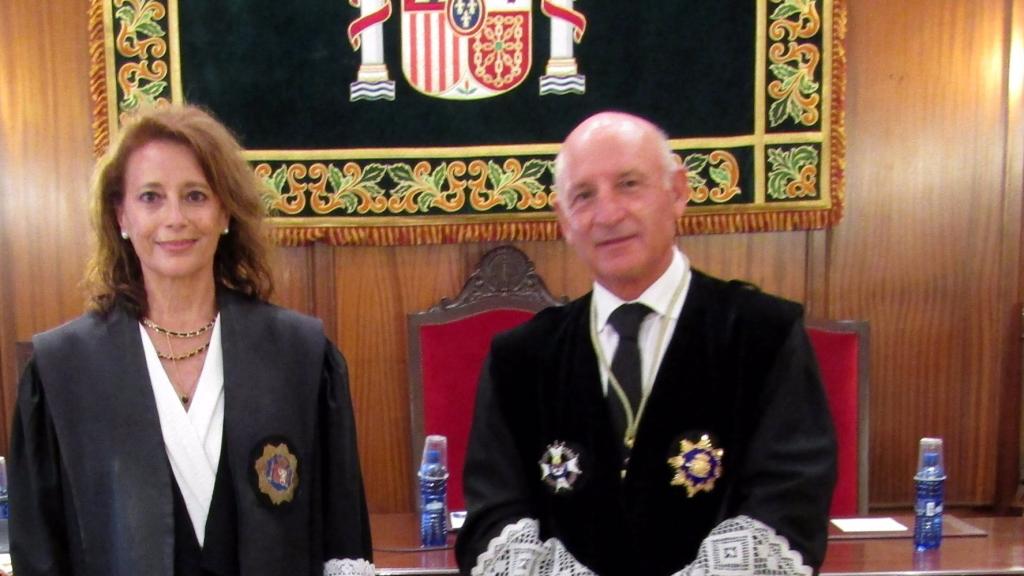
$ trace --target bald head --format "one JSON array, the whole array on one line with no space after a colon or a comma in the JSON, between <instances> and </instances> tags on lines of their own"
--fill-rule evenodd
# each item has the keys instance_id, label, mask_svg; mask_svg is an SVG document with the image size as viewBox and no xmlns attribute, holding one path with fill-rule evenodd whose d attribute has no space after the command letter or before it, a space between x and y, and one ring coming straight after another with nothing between
<instances>
[{"instance_id":1,"label":"bald head","mask_svg":"<svg viewBox=\"0 0 1024 576\"><path fill-rule=\"evenodd\" d=\"M563 191L565 184L565 173L574 158L585 152L594 141L604 135L616 134L624 141L638 147L648 146L657 149L666 180L679 168L665 132L656 125L645 119L628 113L615 111L604 111L588 117L569 133L555 159L554 172L554 186L556 190Z\"/></svg>"}]
</instances>

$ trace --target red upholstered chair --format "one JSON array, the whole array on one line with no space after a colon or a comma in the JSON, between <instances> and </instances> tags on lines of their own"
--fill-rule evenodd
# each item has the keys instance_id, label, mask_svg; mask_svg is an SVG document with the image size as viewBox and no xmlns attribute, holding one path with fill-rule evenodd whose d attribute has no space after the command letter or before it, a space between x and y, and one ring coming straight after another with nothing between
<instances>
[{"instance_id":1,"label":"red upholstered chair","mask_svg":"<svg viewBox=\"0 0 1024 576\"><path fill-rule=\"evenodd\" d=\"M835 426L838 442L838 478L829 515L835 517L866 515L868 511L868 447L869 351L869 326L867 321L811 321L807 321L807 331L818 362Z\"/></svg>"},{"instance_id":2,"label":"red upholstered chair","mask_svg":"<svg viewBox=\"0 0 1024 576\"><path fill-rule=\"evenodd\" d=\"M462 489L462 470L474 407L477 382L493 336L525 322L536 312L548 306L564 304L568 299L557 300L552 297L526 255L513 246L501 246L486 253L467 280L460 294L452 300L445 298L427 311L408 316L410 402L413 470L418 470L425 436L438 433L447 437L449 470L448 501L451 510L465 509Z\"/></svg>"}]
</instances>

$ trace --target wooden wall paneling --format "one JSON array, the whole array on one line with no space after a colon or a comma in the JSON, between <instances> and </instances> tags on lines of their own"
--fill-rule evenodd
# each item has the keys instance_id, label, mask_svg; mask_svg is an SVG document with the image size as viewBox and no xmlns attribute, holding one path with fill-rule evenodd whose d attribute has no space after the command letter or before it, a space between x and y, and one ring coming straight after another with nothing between
<instances>
[{"instance_id":1,"label":"wooden wall paneling","mask_svg":"<svg viewBox=\"0 0 1024 576\"><path fill-rule=\"evenodd\" d=\"M1018 499L1024 477L1021 467L1023 442L1022 437L1024 413L1024 391L1022 387L1022 347L1024 343L1024 324L1021 317L1024 312L1024 250L1021 250L1024 213L1024 102L1024 0L1012 0L1007 51L1006 81L1006 110L1005 171L1003 194L1006 199L1004 215L1006 233L1004 239L1003 276L1016 282L1006 282L1001 299L1005 305L1004 316L1007 333L1004 348L1003 396L1000 402L1000 446L1002 450L997 471L999 482L996 488L996 501L1003 510L1012 505L1020 506L1024 501Z\"/></svg>"},{"instance_id":2,"label":"wooden wall paneling","mask_svg":"<svg viewBox=\"0 0 1024 576\"><path fill-rule=\"evenodd\" d=\"M327 334L334 334L338 333L337 322L336 293L335 285L337 278L334 267L334 247L319 244L312 247L312 272L311 276L313 307L316 316L322 320Z\"/></svg>"},{"instance_id":3,"label":"wooden wall paneling","mask_svg":"<svg viewBox=\"0 0 1024 576\"><path fill-rule=\"evenodd\" d=\"M4 161L4 211L3 216L6 287L3 304L10 315L7 320L13 332L0 333L0 347L7 359L15 340L27 340L34 333L59 324L81 313L84 304L79 285L89 245L81 239L89 237L86 196L93 162L90 103L88 89L88 57L85 3L73 0L60 0L41 4L27 0L4 1L0 10L0 111ZM3 370L3 398L12 399L15 385L10 368ZM7 419L0 424L6 436ZM8 416L10 403L2 415Z\"/></svg>"},{"instance_id":4,"label":"wooden wall paneling","mask_svg":"<svg viewBox=\"0 0 1024 576\"><path fill-rule=\"evenodd\" d=\"M934 434L945 438L949 477L947 503L991 504L994 498L999 384L1002 372L998 351L1006 335L1000 321L1000 255L1004 231L1002 214L1003 134L1001 53L1005 43L1006 3L993 0L916 0L902 3L853 2L849 12L847 117L848 135L847 178L848 202L845 222L835 230L829 296L839 317L863 317L872 323L871 500L874 505L910 504L917 439Z\"/></svg>"},{"instance_id":5,"label":"wooden wall paneling","mask_svg":"<svg viewBox=\"0 0 1024 576\"><path fill-rule=\"evenodd\" d=\"M806 233L796 232L777 232L772 233L690 236L682 238L680 244L695 268L724 279L740 279L757 285L761 290L799 302L805 301L807 253L807 242Z\"/></svg>"},{"instance_id":6,"label":"wooden wall paneling","mask_svg":"<svg viewBox=\"0 0 1024 576\"><path fill-rule=\"evenodd\" d=\"M8 263L10 259L9 249L10 241L8 237L6 200L8 196L6 176L7 172L7 131L0 131L0 455L7 456L9 416L12 412L14 403L16 374L14 326L9 286ZM9 8L0 5L0 34L5 34L0 39L0 84L4 83L3 71L7 64L3 38L7 32L4 23L10 21ZM0 97L0 120L5 119L2 99ZM7 386L8 381L13 385Z\"/></svg>"},{"instance_id":7,"label":"wooden wall paneling","mask_svg":"<svg viewBox=\"0 0 1024 576\"><path fill-rule=\"evenodd\" d=\"M89 181L93 165L88 70L86 16L84 3L68 1L40 4L23 0L12 3L14 31L4 35L11 51L10 81L5 83L5 106L11 106L3 124L8 133L8 229L13 259L9 266L12 277L20 279L12 285L17 337L25 340L35 332L61 323L82 312L83 300L79 285L90 245L81 239L90 237L87 210Z\"/></svg>"},{"instance_id":8,"label":"wooden wall paneling","mask_svg":"<svg viewBox=\"0 0 1024 576\"><path fill-rule=\"evenodd\" d=\"M314 248L310 246L298 247L276 247L272 249L275 293L273 299L274 303L300 312L309 315L317 315L315 295L314 267Z\"/></svg>"},{"instance_id":9,"label":"wooden wall paneling","mask_svg":"<svg viewBox=\"0 0 1024 576\"><path fill-rule=\"evenodd\" d=\"M831 250L833 234L833 229L810 231L806 233L805 293L805 314L808 318L831 319L844 319L859 320L859 318L837 318L833 316L829 298L830 293L829 278L829 265L831 261Z\"/></svg>"},{"instance_id":10,"label":"wooden wall paneling","mask_svg":"<svg viewBox=\"0 0 1024 576\"><path fill-rule=\"evenodd\" d=\"M9 3L0 4L0 454L6 456L8 444L6 424L12 409L14 396L14 386L6 383L15 381L14 354L14 328L8 284L9 240L8 236L6 200L8 196L7 167L8 148L7 141L10 136L7 126L7 118L10 113L9 96L4 90L10 82L6 75L11 63L11 54L10 39L12 32L13 11Z\"/></svg>"}]
</instances>

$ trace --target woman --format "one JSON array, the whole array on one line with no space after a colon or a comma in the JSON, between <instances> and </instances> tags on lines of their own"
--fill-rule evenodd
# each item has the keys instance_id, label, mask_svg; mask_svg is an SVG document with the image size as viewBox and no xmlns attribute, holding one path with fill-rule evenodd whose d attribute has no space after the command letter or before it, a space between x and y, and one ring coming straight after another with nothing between
<instances>
[{"instance_id":1,"label":"woman","mask_svg":"<svg viewBox=\"0 0 1024 576\"><path fill-rule=\"evenodd\" d=\"M209 115L194 107L169 107L145 113L130 124L98 166L91 210L98 243L86 275L92 309L80 318L34 338L34 357L20 381L10 454L11 552L17 576L44 574L221 575L372 574L370 538L344 360L316 320L267 304L273 287L261 223L260 186L230 133Z\"/></svg>"}]
</instances>

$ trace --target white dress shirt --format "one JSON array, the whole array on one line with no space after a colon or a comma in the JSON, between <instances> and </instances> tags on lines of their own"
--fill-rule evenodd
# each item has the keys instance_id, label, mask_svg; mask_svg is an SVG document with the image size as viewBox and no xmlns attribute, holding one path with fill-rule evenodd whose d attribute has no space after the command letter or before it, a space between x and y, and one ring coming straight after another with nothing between
<instances>
[{"instance_id":1,"label":"white dress shirt","mask_svg":"<svg viewBox=\"0 0 1024 576\"><path fill-rule=\"evenodd\" d=\"M624 303L639 302L649 307L653 312L644 319L639 329L638 343L641 353L642 375L642 394L647 395L650 391L676 325L688 291L691 275L690 263L687 258L678 248L674 248L672 260L667 270L635 300L624 301L596 282L593 286L593 304L596 308L596 324L599 341L605 358L609 364L618 346L619 336L608 320L613 311ZM609 366L599 360L603 391L607 396ZM682 290L673 307L672 301L677 289ZM664 328L664 342L658 342Z\"/></svg>"}]
</instances>

